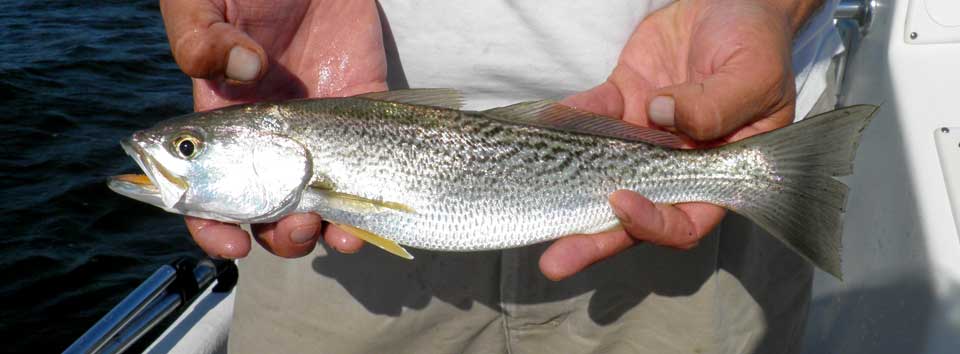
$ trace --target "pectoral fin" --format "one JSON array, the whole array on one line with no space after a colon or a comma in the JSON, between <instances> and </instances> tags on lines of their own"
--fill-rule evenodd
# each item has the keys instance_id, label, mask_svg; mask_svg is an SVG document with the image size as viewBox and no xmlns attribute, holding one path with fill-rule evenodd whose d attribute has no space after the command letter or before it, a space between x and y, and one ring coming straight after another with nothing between
<instances>
[{"instance_id":1,"label":"pectoral fin","mask_svg":"<svg viewBox=\"0 0 960 354\"><path fill-rule=\"evenodd\" d=\"M335 224L335 225L354 236L363 240L393 254L401 257L405 259L412 260L414 257L400 245L395 242L365 230L360 229L350 225L340 224Z\"/></svg>"},{"instance_id":2,"label":"pectoral fin","mask_svg":"<svg viewBox=\"0 0 960 354\"><path fill-rule=\"evenodd\" d=\"M331 202L336 204L339 209L350 210L364 212L376 211L384 209L388 209L408 213L416 213L416 211L411 207L401 203L371 199L351 194L338 192L333 189L333 187L323 183L315 183L311 185L317 192L325 195Z\"/></svg>"},{"instance_id":3,"label":"pectoral fin","mask_svg":"<svg viewBox=\"0 0 960 354\"><path fill-rule=\"evenodd\" d=\"M415 213L414 209L406 205L400 203L384 201L374 200L350 194L341 193L332 191L328 191L327 194L332 200L335 200L354 209L367 209L374 210L382 208L394 210L407 213Z\"/></svg>"}]
</instances>

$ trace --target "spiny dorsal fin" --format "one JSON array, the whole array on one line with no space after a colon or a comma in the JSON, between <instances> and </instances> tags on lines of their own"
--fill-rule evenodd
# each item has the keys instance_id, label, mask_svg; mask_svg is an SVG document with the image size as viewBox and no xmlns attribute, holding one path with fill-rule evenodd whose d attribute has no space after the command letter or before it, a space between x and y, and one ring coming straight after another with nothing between
<instances>
[{"instance_id":1,"label":"spiny dorsal fin","mask_svg":"<svg viewBox=\"0 0 960 354\"><path fill-rule=\"evenodd\" d=\"M523 102L508 106L490 109L482 112L493 118L497 118L502 120L571 132L617 138L625 140L643 142L667 147L678 148L682 145L682 139L668 132L637 126L621 120L575 109L549 100L537 101Z\"/></svg>"},{"instance_id":2,"label":"spiny dorsal fin","mask_svg":"<svg viewBox=\"0 0 960 354\"><path fill-rule=\"evenodd\" d=\"M406 89L368 93L355 96L358 97L376 100L402 103L418 105L439 107L453 109L462 109L464 100L463 95L458 90L441 88L419 88L417 89Z\"/></svg>"}]
</instances>

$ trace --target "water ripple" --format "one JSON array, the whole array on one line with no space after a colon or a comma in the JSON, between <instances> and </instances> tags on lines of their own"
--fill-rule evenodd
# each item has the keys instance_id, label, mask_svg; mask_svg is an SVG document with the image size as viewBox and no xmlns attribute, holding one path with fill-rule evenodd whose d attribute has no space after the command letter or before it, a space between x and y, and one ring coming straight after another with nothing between
<instances>
[{"instance_id":1,"label":"water ripple","mask_svg":"<svg viewBox=\"0 0 960 354\"><path fill-rule=\"evenodd\" d=\"M17 0L0 2L0 103L4 108L0 115L0 230L0 319L0 336L13 339L4 344L4 352L60 352L158 266L181 256L199 256L196 248L186 234L180 218L114 194L103 184L107 176L137 169L116 143L135 130L163 119L190 111L190 80L180 73L171 58L156 1L35 1Z\"/></svg>"}]
</instances>

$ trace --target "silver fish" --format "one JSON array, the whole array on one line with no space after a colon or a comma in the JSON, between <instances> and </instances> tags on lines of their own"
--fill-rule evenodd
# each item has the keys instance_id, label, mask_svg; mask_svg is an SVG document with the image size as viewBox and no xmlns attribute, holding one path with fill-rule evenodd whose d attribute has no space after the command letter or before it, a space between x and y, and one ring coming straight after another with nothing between
<instances>
[{"instance_id":1,"label":"silver fish","mask_svg":"<svg viewBox=\"0 0 960 354\"><path fill-rule=\"evenodd\" d=\"M114 176L108 183L113 191L175 213L235 223L267 223L294 212L315 212L352 233L399 256L413 258L401 245L430 250L465 251L511 248L554 239L564 235L604 231L619 226L606 198L617 189L631 189L658 203L704 202L719 205L749 218L823 270L840 277L841 221L848 188L832 177L850 174L858 140L877 107L864 105L848 107L809 118L793 125L717 148L696 150L679 149L680 140L671 134L572 109L549 101L526 102L484 111L462 111L458 92L441 88L381 92L345 98L310 99L234 106L170 119L135 134L121 144L147 174Z\"/></svg>"}]
</instances>

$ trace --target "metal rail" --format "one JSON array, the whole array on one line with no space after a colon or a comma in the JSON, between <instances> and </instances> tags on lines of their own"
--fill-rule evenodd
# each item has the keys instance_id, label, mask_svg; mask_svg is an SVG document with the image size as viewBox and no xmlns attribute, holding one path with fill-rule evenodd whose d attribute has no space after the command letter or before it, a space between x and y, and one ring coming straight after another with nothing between
<instances>
[{"instance_id":1,"label":"metal rail","mask_svg":"<svg viewBox=\"0 0 960 354\"><path fill-rule=\"evenodd\" d=\"M196 296L210 286L214 279L219 280L213 291L229 291L236 282L237 270L233 262L204 260L198 264L185 258L160 267L70 346L63 353L92 354L119 353L127 349L146 333L171 314L189 305Z\"/></svg>"},{"instance_id":2,"label":"metal rail","mask_svg":"<svg viewBox=\"0 0 960 354\"><path fill-rule=\"evenodd\" d=\"M845 99L844 94L845 90L844 86L847 65L850 57L858 48L860 43L867 34L873 22L873 16L876 0L841 0L838 4L834 14L834 22L846 50L835 61L834 83L837 105L843 105Z\"/></svg>"}]
</instances>

